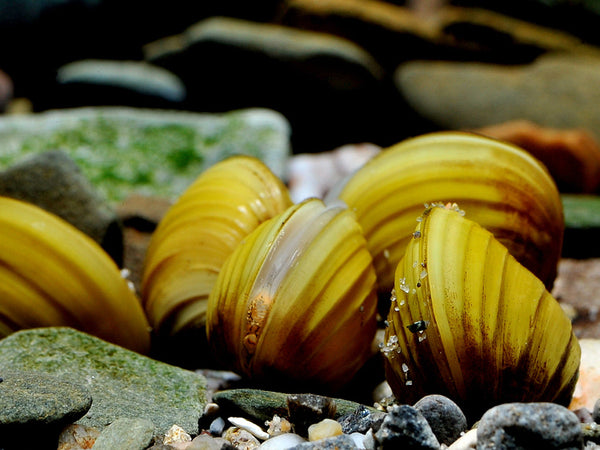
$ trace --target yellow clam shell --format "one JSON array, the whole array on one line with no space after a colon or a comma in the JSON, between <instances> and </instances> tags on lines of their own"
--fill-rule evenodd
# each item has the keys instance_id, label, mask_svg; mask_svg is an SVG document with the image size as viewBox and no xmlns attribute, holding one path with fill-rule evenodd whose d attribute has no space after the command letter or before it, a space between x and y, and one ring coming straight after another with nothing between
<instances>
[{"instance_id":1,"label":"yellow clam shell","mask_svg":"<svg viewBox=\"0 0 600 450\"><path fill-rule=\"evenodd\" d=\"M53 326L69 326L138 352L145 353L149 351L150 343L149 326L140 303L115 263L95 241L62 219L34 205L10 198L0 196L0 338L20 329Z\"/></svg>"},{"instance_id":2,"label":"yellow clam shell","mask_svg":"<svg viewBox=\"0 0 600 450\"><path fill-rule=\"evenodd\" d=\"M549 401L568 405L578 376L580 349L569 320L538 278L516 261L491 233L452 209L433 207L425 211L396 270L394 294L382 349L386 366L386 376L398 401L412 403L424 395L435 393L449 396L474 417L496 404L514 401Z\"/></svg>"},{"instance_id":3,"label":"yellow clam shell","mask_svg":"<svg viewBox=\"0 0 600 450\"><path fill-rule=\"evenodd\" d=\"M469 212L469 217L493 233L517 259L535 274L550 288L556 276L562 245L564 222L559 193L553 180L543 165L522 149L506 143L473 134L458 132L437 132L406 140L382 151L353 175L339 191L339 198L354 210L366 236L378 275L378 282L382 292L389 293L393 285L394 270L402 257L414 228L414 218L420 214L424 204L435 202L455 202Z\"/></svg>"},{"instance_id":4,"label":"yellow clam shell","mask_svg":"<svg viewBox=\"0 0 600 450\"><path fill-rule=\"evenodd\" d=\"M146 255L141 287L143 303L150 323L158 333L167 336L177 334L180 330L204 327L207 299L223 263L240 241L261 223L283 211L292 204L286 187L260 160L247 156L234 156L216 164L200 175L167 212L154 232Z\"/></svg>"},{"instance_id":5,"label":"yellow clam shell","mask_svg":"<svg viewBox=\"0 0 600 450\"><path fill-rule=\"evenodd\" d=\"M285 212L263 224L246 238L235 250L223 266L209 299L206 328L209 344L227 366L257 381L280 383L294 379L298 386L316 386L326 390L342 388L372 354L371 346L376 328L376 277L361 229L351 212L345 207L324 205L319 199L310 199L288 208Z\"/></svg>"}]
</instances>

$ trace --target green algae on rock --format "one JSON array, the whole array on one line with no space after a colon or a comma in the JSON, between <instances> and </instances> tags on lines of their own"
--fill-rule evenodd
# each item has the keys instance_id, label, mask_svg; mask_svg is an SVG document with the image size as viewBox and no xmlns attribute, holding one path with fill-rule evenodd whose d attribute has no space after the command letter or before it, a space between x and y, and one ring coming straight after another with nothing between
<instances>
[{"instance_id":1,"label":"green algae on rock","mask_svg":"<svg viewBox=\"0 0 600 450\"><path fill-rule=\"evenodd\" d=\"M53 149L64 150L81 168L85 176L111 201L120 201L133 192L173 198L180 194L201 172L218 161L234 154L246 154L262 159L280 178L285 176L286 159L290 153L290 127L285 117L273 110L258 108L211 114L118 107L87 107L51 111L23 116L9 116L0 118L0 168L5 168L30 153L38 153Z\"/></svg>"},{"instance_id":2,"label":"green algae on rock","mask_svg":"<svg viewBox=\"0 0 600 450\"><path fill-rule=\"evenodd\" d=\"M90 391L93 401L91 408L77 423L88 426L103 428L119 418L125 417L147 419L154 424L156 433L164 433L175 423L191 434L199 433L198 422L206 404L206 379L199 374L154 360L70 328L62 327L52 327L26 330L15 333L0 341L0 374L6 370L39 371L86 387Z\"/></svg>"}]
</instances>

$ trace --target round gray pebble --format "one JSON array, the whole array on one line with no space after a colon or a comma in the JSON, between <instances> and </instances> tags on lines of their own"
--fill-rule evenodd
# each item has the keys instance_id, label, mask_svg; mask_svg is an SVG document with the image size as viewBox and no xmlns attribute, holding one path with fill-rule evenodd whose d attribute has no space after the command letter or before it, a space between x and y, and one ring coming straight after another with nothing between
<instances>
[{"instance_id":1,"label":"round gray pebble","mask_svg":"<svg viewBox=\"0 0 600 450\"><path fill-rule=\"evenodd\" d=\"M416 409L408 405L395 405L388 413L381 426L375 435L378 447L377 448L382 450L403 448L417 450L440 450L440 445L430 426L424 416Z\"/></svg>"},{"instance_id":2,"label":"round gray pebble","mask_svg":"<svg viewBox=\"0 0 600 450\"><path fill-rule=\"evenodd\" d=\"M154 433L154 425L150 421L145 419L125 418L119 418L103 430L96 440L94 446L94 450L142 450L147 448L151 443Z\"/></svg>"},{"instance_id":3,"label":"round gray pebble","mask_svg":"<svg viewBox=\"0 0 600 450\"><path fill-rule=\"evenodd\" d=\"M477 438L477 450L493 449L498 450L527 449L544 449L579 450L583 448L583 435L580 422L575 414L559 404L539 402L541 403L507 403L492 408L483 415L478 425Z\"/></svg>"},{"instance_id":4,"label":"round gray pebble","mask_svg":"<svg viewBox=\"0 0 600 450\"><path fill-rule=\"evenodd\" d=\"M447 397L435 394L426 396L417 402L414 406L424 416L438 440L441 444L450 445L460 437L461 433L467 431L467 420L463 412L457 404Z\"/></svg>"}]
</instances>

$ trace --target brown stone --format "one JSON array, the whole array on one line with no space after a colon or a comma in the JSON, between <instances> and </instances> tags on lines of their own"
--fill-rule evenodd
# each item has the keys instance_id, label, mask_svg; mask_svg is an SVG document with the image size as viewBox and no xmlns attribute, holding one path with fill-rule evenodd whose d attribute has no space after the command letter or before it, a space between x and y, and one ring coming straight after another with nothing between
<instances>
[{"instance_id":1,"label":"brown stone","mask_svg":"<svg viewBox=\"0 0 600 450\"><path fill-rule=\"evenodd\" d=\"M542 162L546 166L556 182L561 192L570 192L591 193L596 191L600 185L600 147L595 139L588 131L581 129L558 129L539 126L529 121L523 120L517 120L472 130L480 134L510 142L526 150Z\"/></svg>"}]
</instances>

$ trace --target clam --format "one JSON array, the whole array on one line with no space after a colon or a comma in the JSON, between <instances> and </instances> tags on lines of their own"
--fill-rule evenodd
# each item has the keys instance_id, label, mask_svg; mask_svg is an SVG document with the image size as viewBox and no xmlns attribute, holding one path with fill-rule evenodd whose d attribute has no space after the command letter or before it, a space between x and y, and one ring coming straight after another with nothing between
<instances>
[{"instance_id":1,"label":"clam","mask_svg":"<svg viewBox=\"0 0 600 450\"><path fill-rule=\"evenodd\" d=\"M372 354L371 346L376 328L376 277L361 229L352 212L342 206L326 206L320 199L310 199L291 207L281 214L259 226L234 251L223 266L209 298L206 327L208 341L215 354L228 367L260 383L279 383L290 380L296 382L295 386L314 386L322 390L337 390L347 383Z\"/></svg>"},{"instance_id":2,"label":"clam","mask_svg":"<svg viewBox=\"0 0 600 450\"><path fill-rule=\"evenodd\" d=\"M556 276L562 245L564 222L559 194L554 182L545 167L524 150L510 144L473 134L458 132L437 132L406 140L383 151L372 159L336 190L338 196L355 212L364 232L373 257L381 292L388 294L393 285L394 270L403 255L414 228L414 218L420 214L424 204L435 202L456 202L469 212L469 217L493 233L519 261L535 274L550 288Z\"/></svg>"},{"instance_id":3,"label":"clam","mask_svg":"<svg viewBox=\"0 0 600 450\"><path fill-rule=\"evenodd\" d=\"M142 353L148 352L150 345L149 326L139 301L113 260L95 241L64 220L32 204L6 197L0 197L0 298L0 338L21 329L55 326L68 326Z\"/></svg>"},{"instance_id":4,"label":"clam","mask_svg":"<svg viewBox=\"0 0 600 450\"><path fill-rule=\"evenodd\" d=\"M395 396L401 402L412 403L428 393L442 394L454 399L472 418L499 403L518 401L547 401L568 405L578 376L580 349L568 318L540 280L516 260L490 232L463 216L462 211L454 207L430 207L423 213L395 273L395 285L382 350L385 357L386 375Z\"/></svg>"},{"instance_id":5,"label":"clam","mask_svg":"<svg viewBox=\"0 0 600 450\"><path fill-rule=\"evenodd\" d=\"M188 329L203 329L205 320L207 299L223 263L236 246L261 223L285 210L291 203L286 187L259 159L246 156L234 156L216 164L200 175L167 212L154 232L146 255L141 285L142 301L151 325L158 335L171 336Z\"/></svg>"}]
</instances>

